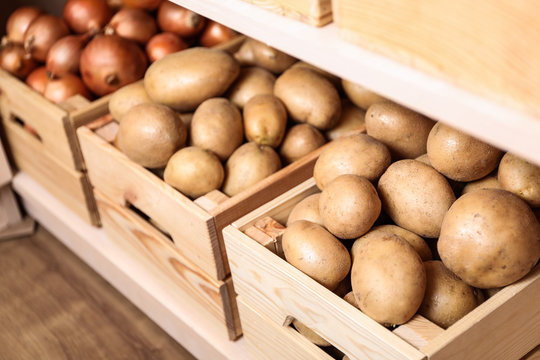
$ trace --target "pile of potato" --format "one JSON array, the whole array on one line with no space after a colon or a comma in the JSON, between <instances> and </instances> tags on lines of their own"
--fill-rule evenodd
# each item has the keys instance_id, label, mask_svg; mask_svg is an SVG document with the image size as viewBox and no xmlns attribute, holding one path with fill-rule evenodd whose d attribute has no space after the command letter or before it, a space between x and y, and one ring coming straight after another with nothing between
<instances>
[{"instance_id":1,"label":"pile of potato","mask_svg":"<svg viewBox=\"0 0 540 360\"><path fill-rule=\"evenodd\" d=\"M168 55L152 64L145 73L144 81L126 86L114 93L109 102L110 113L120 123L115 145L133 161L149 169L164 169L163 177L166 182L191 198L197 198L215 189L221 189L227 196L234 196L280 169L283 165L296 161L336 137L365 129L364 121L365 111L351 103L341 88L341 80L256 40L247 37L234 55L222 50L196 47Z\"/></svg>"},{"instance_id":2,"label":"pile of potato","mask_svg":"<svg viewBox=\"0 0 540 360\"><path fill-rule=\"evenodd\" d=\"M370 105L365 116L366 134L355 134L339 138L326 146L316 163L313 175L320 192L304 198L291 211L282 240L284 254L287 261L358 308L364 313L385 326L394 326L408 322L417 312L443 328L451 326L497 290L522 278L537 264L540 257L540 168L512 154L507 153L447 125L433 120L388 100L380 99Z\"/></svg>"}]
</instances>

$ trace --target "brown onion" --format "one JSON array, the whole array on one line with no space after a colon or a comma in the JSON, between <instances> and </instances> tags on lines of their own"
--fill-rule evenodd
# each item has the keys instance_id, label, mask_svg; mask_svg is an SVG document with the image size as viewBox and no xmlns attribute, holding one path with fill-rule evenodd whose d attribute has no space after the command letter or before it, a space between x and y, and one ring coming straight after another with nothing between
<instances>
[{"instance_id":1,"label":"brown onion","mask_svg":"<svg viewBox=\"0 0 540 360\"><path fill-rule=\"evenodd\" d=\"M59 78L49 80L44 90L43 96L54 103L59 103L66 100L71 97L78 94L83 96L91 101L92 95L79 76L69 73Z\"/></svg>"},{"instance_id":2,"label":"brown onion","mask_svg":"<svg viewBox=\"0 0 540 360\"><path fill-rule=\"evenodd\" d=\"M24 39L24 47L27 53L30 53L33 58L38 61L42 62L46 61L46 57L49 50L57 40L69 34L69 30L64 21L58 17L48 14L42 14L37 17L30 25L25 34Z\"/></svg>"},{"instance_id":3,"label":"brown onion","mask_svg":"<svg viewBox=\"0 0 540 360\"><path fill-rule=\"evenodd\" d=\"M22 45L18 43L9 43L4 46L0 52L0 67L9 72L17 77L22 79L26 77L38 64L28 55L26 53Z\"/></svg>"},{"instance_id":4,"label":"brown onion","mask_svg":"<svg viewBox=\"0 0 540 360\"><path fill-rule=\"evenodd\" d=\"M217 45L228 41L232 39L238 35L238 33L222 24L218 23L214 21L209 21L199 40L200 44L205 47L212 47Z\"/></svg>"},{"instance_id":5,"label":"brown onion","mask_svg":"<svg viewBox=\"0 0 540 360\"><path fill-rule=\"evenodd\" d=\"M27 77L25 83L34 90L41 94L43 94L48 81L47 70L44 65L33 70Z\"/></svg>"},{"instance_id":6,"label":"brown onion","mask_svg":"<svg viewBox=\"0 0 540 360\"><path fill-rule=\"evenodd\" d=\"M101 30L108 22L112 16L112 10L108 5L106 0L68 0L63 9L63 16L71 29L75 32L80 34L88 32L94 34Z\"/></svg>"},{"instance_id":7,"label":"brown onion","mask_svg":"<svg viewBox=\"0 0 540 360\"><path fill-rule=\"evenodd\" d=\"M146 46L146 51L147 55L151 63L169 54L183 50L188 48L188 44L181 39L180 37L173 33L167 32L157 34L151 38L148 42Z\"/></svg>"},{"instance_id":8,"label":"brown onion","mask_svg":"<svg viewBox=\"0 0 540 360\"><path fill-rule=\"evenodd\" d=\"M157 17L157 21L159 26L163 32L171 32L183 37L192 37L200 33L203 29L206 23L206 18L192 11L169 1L163 1L158 10Z\"/></svg>"},{"instance_id":9,"label":"brown onion","mask_svg":"<svg viewBox=\"0 0 540 360\"><path fill-rule=\"evenodd\" d=\"M143 10L134 8L123 8L113 16L106 29L106 34L115 34L128 39L144 44L146 44L157 31L157 26L153 16Z\"/></svg>"},{"instance_id":10,"label":"brown onion","mask_svg":"<svg viewBox=\"0 0 540 360\"><path fill-rule=\"evenodd\" d=\"M123 0L107 0L107 3L109 7L113 10L113 12L124 6Z\"/></svg>"},{"instance_id":11,"label":"brown onion","mask_svg":"<svg viewBox=\"0 0 540 360\"><path fill-rule=\"evenodd\" d=\"M133 8L137 8L147 10L155 10L161 4L162 0L123 0L123 2L124 6Z\"/></svg>"},{"instance_id":12,"label":"brown onion","mask_svg":"<svg viewBox=\"0 0 540 360\"><path fill-rule=\"evenodd\" d=\"M42 10L36 7L30 6L25 6L17 9L8 17L6 25L6 33L7 39L11 42L23 43L24 39L24 35L33 20L35 20L42 12Z\"/></svg>"},{"instance_id":13,"label":"brown onion","mask_svg":"<svg viewBox=\"0 0 540 360\"><path fill-rule=\"evenodd\" d=\"M68 35L58 40L50 49L47 55L46 62L46 68L52 76L62 76L68 73L73 73L75 74L79 72L80 57L85 46L89 39L89 35Z\"/></svg>"},{"instance_id":14,"label":"brown onion","mask_svg":"<svg viewBox=\"0 0 540 360\"><path fill-rule=\"evenodd\" d=\"M123 86L143 78L147 65L147 60L146 56L137 43L116 35L99 35L89 42L83 51L80 63L80 69L83 80L90 90L100 96L113 92Z\"/></svg>"}]
</instances>

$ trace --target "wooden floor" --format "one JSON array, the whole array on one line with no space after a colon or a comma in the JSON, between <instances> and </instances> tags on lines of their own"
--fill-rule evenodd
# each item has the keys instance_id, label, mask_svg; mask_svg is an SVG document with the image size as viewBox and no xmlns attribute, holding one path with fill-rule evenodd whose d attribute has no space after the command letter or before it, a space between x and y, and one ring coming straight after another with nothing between
<instances>
[{"instance_id":1,"label":"wooden floor","mask_svg":"<svg viewBox=\"0 0 540 360\"><path fill-rule=\"evenodd\" d=\"M111 286L43 228L39 227L33 236L0 242L0 359L52 359L56 360L67 359L161 359L190 360L195 358L178 344Z\"/></svg>"}]
</instances>

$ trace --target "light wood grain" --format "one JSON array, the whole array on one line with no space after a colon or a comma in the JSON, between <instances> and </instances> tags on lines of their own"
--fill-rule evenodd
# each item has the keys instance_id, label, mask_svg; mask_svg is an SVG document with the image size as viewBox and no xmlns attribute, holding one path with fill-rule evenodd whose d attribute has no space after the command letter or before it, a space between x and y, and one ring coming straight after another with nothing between
<instances>
[{"instance_id":1,"label":"light wood grain","mask_svg":"<svg viewBox=\"0 0 540 360\"><path fill-rule=\"evenodd\" d=\"M96 189L96 198L104 229L112 240L120 247L129 252L137 252L140 258L146 259L138 265L142 269L150 268L149 272L159 274L154 280L160 282L173 283L168 289L179 299L192 303L195 308L191 309L212 320L216 329L221 331L223 337L235 340L241 333L234 294L230 277L224 281L214 280L203 271L183 256L170 240L143 219L133 212L113 202Z\"/></svg>"},{"instance_id":2,"label":"light wood grain","mask_svg":"<svg viewBox=\"0 0 540 360\"><path fill-rule=\"evenodd\" d=\"M322 26L332 22L332 9L330 0L294 0L290 1L282 0L244 0L262 8L276 13L308 24L314 26Z\"/></svg>"},{"instance_id":3,"label":"light wood grain","mask_svg":"<svg viewBox=\"0 0 540 360\"><path fill-rule=\"evenodd\" d=\"M432 322L417 313L415 316L406 323L398 327L392 332L418 349L425 347L433 339L444 332L444 330Z\"/></svg>"}]
</instances>

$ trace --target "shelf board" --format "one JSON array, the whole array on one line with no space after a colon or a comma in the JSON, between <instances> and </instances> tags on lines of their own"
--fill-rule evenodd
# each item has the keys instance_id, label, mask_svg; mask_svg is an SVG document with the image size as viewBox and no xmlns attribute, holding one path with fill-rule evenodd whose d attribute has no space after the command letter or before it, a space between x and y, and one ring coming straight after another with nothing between
<instances>
[{"instance_id":1,"label":"shelf board","mask_svg":"<svg viewBox=\"0 0 540 360\"><path fill-rule=\"evenodd\" d=\"M339 39L337 27L332 23L323 27L314 27L280 15L240 0L171 0L174 2L234 29L248 36L255 38L298 58L328 71L338 76L360 84L392 100L405 105L434 119L444 122L494 145L506 151L510 151L540 165L540 120L461 89L450 83L432 77L419 71Z\"/></svg>"},{"instance_id":2,"label":"shelf board","mask_svg":"<svg viewBox=\"0 0 540 360\"><path fill-rule=\"evenodd\" d=\"M147 271L142 271L134 254L127 253L108 238L103 229L90 226L62 204L27 174L20 172L13 179L13 188L20 196L27 212L31 216L117 289L174 339L197 358L204 359L246 359L247 355L243 337L233 343L215 331L212 324L205 324L197 314L184 307L181 299L172 298L167 291L158 285Z\"/></svg>"}]
</instances>

